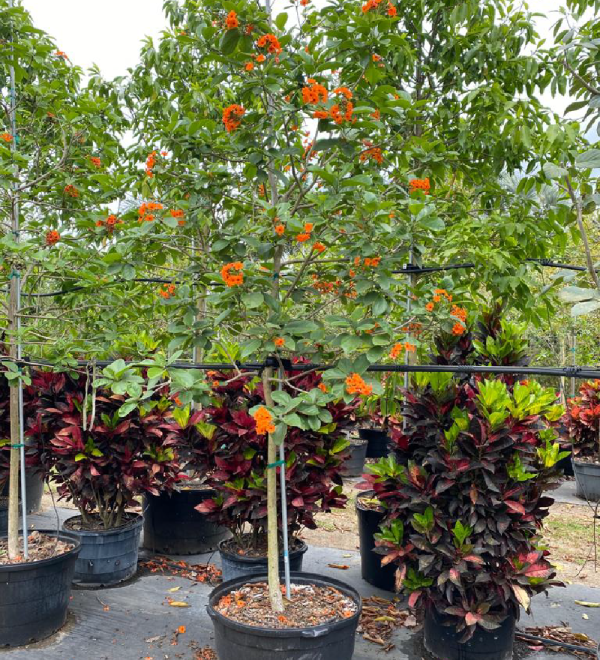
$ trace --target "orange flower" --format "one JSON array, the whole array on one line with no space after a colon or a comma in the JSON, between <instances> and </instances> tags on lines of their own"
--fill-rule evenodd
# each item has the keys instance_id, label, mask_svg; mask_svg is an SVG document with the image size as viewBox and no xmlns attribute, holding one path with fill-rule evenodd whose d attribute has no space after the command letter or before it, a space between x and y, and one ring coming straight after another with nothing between
<instances>
[{"instance_id":1,"label":"orange flower","mask_svg":"<svg viewBox=\"0 0 600 660\"><path fill-rule=\"evenodd\" d=\"M97 228L98 227L102 227L104 226L104 222L101 220L97 220L95 224Z\"/></svg>"},{"instance_id":2,"label":"orange flower","mask_svg":"<svg viewBox=\"0 0 600 660\"><path fill-rule=\"evenodd\" d=\"M388 16L392 17L392 18L396 17L397 13L397 9L396 8L392 3L388 1L387 12Z\"/></svg>"},{"instance_id":3,"label":"orange flower","mask_svg":"<svg viewBox=\"0 0 600 660\"><path fill-rule=\"evenodd\" d=\"M284 338L278 337L279 338L275 338L274 342L275 346L280 347L284 346L285 342L285 340Z\"/></svg>"},{"instance_id":4,"label":"orange flower","mask_svg":"<svg viewBox=\"0 0 600 660\"><path fill-rule=\"evenodd\" d=\"M316 104L321 101L325 103L328 99L328 91L324 86L318 83L313 79L308 79L309 87L307 86L302 88L302 92L303 102L306 104Z\"/></svg>"},{"instance_id":5,"label":"orange flower","mask_svg":"<svg viewBox=\"0 0 600 660\"><path fill-rule=\"evenodd\" d=\"M65 52L61 51L62 50L59 50L55 51L54 55L65 60L69 59Z\"/></svg>"},{"instance_id":6,"label":"orange flower","mask_svg":"<svg viewBox=\"0 0 600 660\"><path fill-rule=\"evenodd\" d=\"M390 358L392 359L396 359L403 353L404 349L404 345L401 343L396 343L392 348L390 352Z\"/></svg>"},{"instance_id":7,"label":"orange flower","mask_svg":"<svg viewBox=\"0 0 600 660\"><path fill-rule=\"evenodd\" d=\"M377 62L381 61L382 57L381 56L377 54L373 54L372 56L372 60L373 62Z\"/></svg>"},{"instance_id":8,"label":"orange flower","mask_svg":"<svg viewBox=\"0 0 600 660\"><path fill-rule=\"evenodd\" d=\"M6 132L0 134L0 139L6 142L7 143L9 143L13 141L13 137L10 133Z\"/></svg>"},{"instance_id":9,"label":"orange flower","mask_svg":"<svg viewBox=\"0 0 600 660\"><path fill-rule=\"evenodd\" d=\"M429 312L433 311L435 306L433 302L430 302L425 305L425 309Z\"/></svg>"},{"instance_id":10,"label":"orange flower","mask_svg":"<svg viewBox=\"0 0 600 660\"><path fill-rule=\"evenodd\" d=\"M102 165L101 159L98 157L90 157L89 159L92 164L97 168L100 168Z\"/></svg>"},{"instance_id":11,"label":"orange flower","mask_svg":"<svg viewBox=\"0 0 600 660\"><path fill-rule=\"evenodd\" d=\"M256 423L256 431L257 435L263 435L267 433L273 433L275 430L275 426L272 422L273 418L271 414L264 406L260 406L253 415Z\"/></svg>"},{"instance_id":12,"label":"orange flower","mask_svg":"<svg viewBox=\"0 0 600 660\"><path fill-rule=\"evenodd\" d=\"M234 132L241 124L241 118L245 113L245 109L241 105L233 104L223 110L223 115L222 120L228 133Z\"/></svg>"},{"instance_id":13,"label":"orange flower","mask_svg":"<svg viewBox=\"0 0 600 660\"><path fill-rule=\"evenodd\" d=\"M170 215L174 218L183 218L185 215L184 211L179 209L174 209L170 211Z\"/></svg>"},{"instance_id":14,"label":"orange flower","mask_svg":"<svg viewBox=\"0 0 600 660\"><path fill-rule=\"evenodd\" d=\"M265 62L266 58L267 57L263 54L259 54L256 59L257 63L261 63Z\"/></svg>"},{"instance_id":15,"label":"orange flower","mask_svg":"<svg viewBox=\"0 0 600 660\"><path fill-rule=\"evenodd\" d=\"M456 336L459 336L465 333L465 328L461 323L457 322L458 323L455 323L452 329L452 334Z\"/></svg>"},{"instance_id":16,"label":"orange flower","mask_svg":"<svg viewBox=\"0 0 600 660\"><path fill-rule=\"evenodd\" d=\"M370 159L375 161L380 164L383 162L383 158L382 153L380 148L376 147L373 147L365 151L360 154L359 159L362 163Z\"/></svg>"},{"instance_id":17,"label":"orange flower","mask_svg":"<svg viewBox=\"0 0 600 660\"><path fill-rule=\"evenodd\" d=\"M175 291L176 288L174 284L166 285L168 284L163 284L161 289L158 290L159 295L165 299L169 299L170 297L174 295Z\"/></svg>"},{"instance_id":18,"label":"orange flower","mask_svg":"<svg viewBox=\"0 0 600 660\"><path fill-rule=\"evenodd\" d=\"M182 625L178 627L177 632L180 634L185 634L186 630L186 626Z\"/></svg>"},{"instance_id":19,"label":"orange flower","mask_svg":"<svg viewBox=\"0 0 600 660\"><path fill-rule=\"evenodd\" d=\"M466 321L467 315L467 310L456 305L453 305L451 312L450 311L451 316L453 316L459 319L464 322Z\"/></svg>"},{"instance_id":20,"label":"orange flower","mask_svg":"<svg viewBox=\"0 0 600 660\"><path fill-rule=\"evenodd\" d=\"M352 99L352 93L350 89L346 87L342 86L335 89L334 92L335 94L342 95L348 100Z\"/></svg>"},{"instance_id":21,"label":"orange flower","mask_svg":"<svg viewBox=\"0 0 600 660\"><path fill-rule=\"evenodd\" d=\"M362 7L362 12L365 13L377 8L382 1L383 0L368 0Z\"/></svg>"},{"instance_id":22,"label":"orange flower","mask_svg":"<svg viewBox=\"0 0 600 660\"><path fill-rule=\"evenodd\" d=\"M243 272L243 266L242 262L233 262L223 266L221 270L221 275L226 285L229 287L239 286L243 284L244 279ZM232 270L238 271L238 274L231 274Z\"/></svg>"},{"instance_id":23,"label":"orange flower","mask_svg":"<svg viewBox=\"0 0 600 660\"><path fill-rule=\"evenodd\" d=\"M372 386L366 384L360 375L356 373L352 373L351 375L346 378L346 391L350 394L360 394L368 396L372 393Z\"/></svg>"},{"instance_id":24,"label":"orange flower","mask_svg":"<svg viewBox=\"0 0 600 660\"><path fill-rule=\"evenodd\" d=\"M379 110L376 110L370 115L372 119L378 120L381 118L381 114Z\"/></svg>"},{"instance_id":25,"label":"orange flower","mask_svg":"<svg viewBox=\"0 0 600 660\"><path fill-rule=\"evenodd\" d=\"M277 224L275 227L275 232L280 236L284 234L285 230L285 226L282 224Z\"/></svg>"},{"instance_id":26,"label":"orange flower","mask_svg":"<svg viewBox=\"0 0 600 660\"><path fill-rule=\"evenodd\" d=\"M146 173L149 178L151 178L154 176L153 171L153 169L155 165L156 159L155 157L157 152L153 150L148 156L146 162Z\"/></svg>"},{"instance_id":27,"label":"orange flower","mask_svg":"<svg viewBox=\"0 0 600 660\"><path fill-rule=\"evenodd\" d=\"M312 232L314 225L311 223L305 223L304 228L305 231L310 233L311 232Z\"/></svg>"},{"instance_id":28,"label":"orange flower","mask_svg":"<svg viewBox=\"0 0 600 660\"><path fill-rule=\"evenodd\" d=\"M50 246L55 245L60 239L60 234L55 230L51 230L46 233L46 244Z\"/></svg>"},{"instance_id":29,"label":"orange flower","mask_svg":"<svg viewBox=\"0 0 600 660\"><path fill-rule=\"evenodd\" d=\"M118 221L116 216L112 214L110 215L109 215L106 221L107 226L109 227L113 227L116 225Z\"/></svg>"},{"instance_id":30,"label":"orange flower","mask_svg":"<svg viewBox=\"0 0 600 660\"><path fill-rule=\"evenodd\" d=\"M407 352L415 352L416 348L417 347L413 344L408 342L405 342L404 347Z\"/></svg>"},{"instance_id":31,"label":"orange flower","mask_svg":"<svg viewBox=\"0 0 600 660\"><path fill-rule=\"evenodd\" d=\"M316 242L313 246L313 250L318 251L316 252L321 253L325 251L326 249L325 245L319 242Z\"/></svg>"},{"instance_id":32,"label":"orange flower","mask_svg":"<svg viewBox=\"0 0 600 660\"><path fill-rule=\"evenodd\" d=\"M181 406L183 405L181 399L180 400L179 396L175 396L174 399L175 404L179 406Z\"/></svg>"},{"instance_id":33,"label":"orange flower","mask_svg":"<svg viewBox=\"0 0 600 660\"><path fill-rule=\"evenodd\" d=\"M415 179L417 178L409 180L409 192L412 193L418 190L422 190L424 194L428 195L430 190L430 178L420 179Z\"/></svg>"},{"instance_id":34,"label":"orange flower","mask_svg":"<svg viewBox=\"0 0 600 660\"><path fill-rule=\"evenodd\" d=\"M306 6L308 5L310 0L300 0L300 5L302 6Z\"/></svg>"},{"instance_id":35,"label":"orange flower","mask_svg":"<svg viewBox=\"0 0 600 660\"><path fill-rule=\"evenodd\" d=\"M296 240L300 243L306 242L306 241L310 240L312 234L308 233L301 233L296 236Z\"/></svg>"},{"instance_id":36,"label":"orange flower","mask_svg":"<svg viewBox=\"0 0 600 660\"><path fill-rule=\"evenodd\" d=\"M318 110L313 113L313 118L322 119L327 119L329 116L329 112L327 111L322 110Z\"/></svg>"},{"instance_id":37,"label":"orange flower","mask_svg":"<svg viewBox=\"0 0 600 660\"><path fill-rule=\"evenodd\" d=\"M227 16L225 23L227 30L231 30L235 29L239 27L239 23L236 12L232 9Z\"/></svg>"},{"instance_id":38,"label":"orange flower","mask_svg":"<svg viewBox=\"0 0 600 660\"><path fill-rule=\"evenodd\" d=\"M255 67L254 63L250 61L245 64L245 70L249 72L253 70Z\"/></svg>"},{"instance_id":39,"label":"orange flower","mask_svg":"<svg viewBox=\"0 0 600 660\"><path fill-rule=\"evenodd\" d=\"M79 197L79 193L78 189L74 186L70 184L68 184L64 189L65 194L73 198L75 198Z\"/></svg>"},{"instance_id":40,"label":"orange flower","mask_svg":"<svg viewBox=\"0 0 600 660\"><path fill-rule=\"evenodd\" d=\"M267 51L272 54L279 54L282 52L282 48L278 39L274 34L267 34L260 37L256 42L257 47L262 48L268 46Z\"/></svg>"},{"instance_id":41,"label":"orange flower","mask_svg":"<svg viewBox=\"0 0 600 660\"><path fill-rule=\"evenodd\" d=\"M327 393L328 391L328 389L325 383L321 382L320 384L319 382L318 389L320 389L322 392Z\"/></svg>"}]
</instances>

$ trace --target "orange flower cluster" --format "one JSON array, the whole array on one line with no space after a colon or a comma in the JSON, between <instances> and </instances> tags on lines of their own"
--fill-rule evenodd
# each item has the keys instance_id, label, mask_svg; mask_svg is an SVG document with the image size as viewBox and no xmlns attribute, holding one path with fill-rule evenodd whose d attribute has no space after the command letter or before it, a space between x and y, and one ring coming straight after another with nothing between
<instances>
[{"instance_id":1,"label":"orange flower cluster","mask_svg":"<svg viewBox=\"0 0 600 660\"><path fill-rule=\"evenodd\" d=\"M393 18L397 16L397 9L392 3L388 1L387 8L387 15Z\"/></svg>"},{"instance_id":2,"label":"orange flower cluster","mask_svg":"<svg viewBox=\"0 0 600 660\"><path fill-rule=\"evenodd\" d=\"M452 302L452 295L447 292L447 290L438 288L434 290L433 302L437 303L441 302L443 296L448 302Z\"/></svg>"},{"instance_id":3,"label":"orange flower cluster","mask_svg":"<svg viewBox=\"0 0 600 660\"><path fill-rule=\"evenodd\" d=\"M362 12L366 13L372 10L377 10L383 1L384 0L368 0L362 7ZM393 17L397 16L397 10L395 6L388 0L387 5L387 12L388 16Z\"/></svg>"},{"instance_id":4,"label":"orange flower cluster","mask_svg":"<svg viewBox=\"0 0 600 660\"><path fill-rule=\"evenodd\" d=\"M166 285L168 284L163 284L161 289L159 289L159 294L162 298L167 299L174 295L175 291L176 288L174 284Z\"/></svg>"},{"instance_id":5,"label":"orange flower cluster","mask_svg":"<svg viewBox=\"0 0 600 660\"><path fill-rule=\"evenodd\" d=\"M346 391L350 394L360 394L368 396L372 393L372 386L366 384L362 377L358 373L353 373L346 378Z\"/></svg>"},{"instance_id":6,"label":"orange flower cluster","mask_svg":"<svg viewBox=\"0 0 600 660\"><path fill-rule=\"evenodd\" d=\"M381 56L377 54L373 54L372 57L372 61L374 62L378 62L382 60L382 58Z\"/></svg>"},{"instance_id":7,"label":"orange flower cluster","mask_svg":"<svg viewBox=\"0 0 600 660\"><path fill-rule=\"evenodd\" d=\"M381 118L381 114L379 110L376 110L370 115L372 119L378 120Z\"/></svg>"},{"instance_id":8,"label":"orange flower cluster","mask_svg":"<svg viewBox=\"0 0 600 660\"><path fill-rule=\"evenodd\" d=\"M330 112L331 117L336 124L341 125L345 119L348 122L352 121L353 109L353 105L350 101L346 101L343 105L336 104L331 107Z\"/></svg>"},{"instance_id":9,"label":"orange flower cluster","mask_svg":"<svg viewBox=\"0 0 600 660\"><path fill-rule=\"evenodd\" d=\"M421 323L417 322L411 322L406 326L402 328L402 331L408 333L412 333L418 336L418 335L422 333L423 329L423 327Z\"/></svg>"},{"instance_id":10,"label":"orange flower cluster","mask_svg":"<svg viewBox=\"0 0 600 660\"><path fill-rule=\"evenodd\" d=\"M451 316L453 316L464 322L466 322L467 316L467 310L456 305L453 305L451 312L450 311Z\"/></svg>"},{"instance_id":11,"label":"orange flower cluster","mask_svg":"<svg viewBox=\"0 0 600 660\"><path fill-rule=\"evenodd\" d=\"M183 227L186 223L185 219L184 221L185 214L184 210L179 209L174 209L170 211L170 215L174 218L178 219L178 225Z\"/></svg>"},{"instance_id":12,"label":"orange flower cluster","mask_svg":"<svg viewBox=\"0 0 600 660\"><path fill-rule=\"evenodd\" d=\"M149 178L153 178L154 174L153 173L153 169L156 163L156 151L152 151L148 156L146 162L146 174Z\"/></svg>"},{"instance_id":13,"label":"orange flower cluster","mask_svg":"<svg viewBox=\"0 0 600 660\"><path fill-rule=\"evenodd\" d=\"M285 342L285 339L281 337L277 337L279 338L275 338L274 342L275 346L280 347L284 346Z\"/></svg>"},{"instance_id":14,"label":"orange flower cluster","mask_svg":"<svg viewBox=\"0 0 600 660\"><path fill-rule=\"evenodd\" d=\"M233 262L223 266L221 270L221 275L226 285L229 287L239 286L243 284L244 279L243 272L243 262ZM231 274L232 269L233 270L237 271L237 274Z\"/></svg>"},{"instance_id":15,"label":"orange flower cluster","mask_svg":"<svg viewBox=\"0 0 600 660\"><path fill-rule=\"evenodd\" d=\"M313 227L313 223L306 223L304 226L304 232L297 235L296 240L300 243L310 240Z\"/></svg>"},{"instance_id":16,"label":"orange flower cluster","mask_svg":"<svg viewBox=\"0 0 600 660\"><path fill-rule=\"evenodd\" d=\"M69 59L65 52L61 51L62 50L59 50L55 51L54 55L65 60Z\"/></svg>"},{"instance_id":17,"label":"orange flower cluster","mask_svg":"<svg viewBox=\"0 0 600 660\"><path fill-rule=\"evenodd\" d=\"M322 392L327 393L328 391L328 389L325 383L321 382L320 384L319 382L318 389L320 389Z\"/></svg>"},{"instance_id":18,"label":"orange flower cluster","mask_svg":"<svg viewBox=\"0 0 600 660\"><path fill-rule=\"evenodd\" d=\"M72 184L68 184L64 189L65 194L73 198L75 198L79 197L79 192L77 188L73 185Z\"/></svg>"},{"instance_id":19,"label":"orange flower cluster","mask_svg":"<svg viewBox=\"0 0 600 660\"><path fill-rule=\"evenodd\" d=\"M389 356L393 359L397 359L401 355L403 351L409 352L413 352L416 350L416 346L414 344L407 342L403 342L405 343L400 342L395 344L392 348Z\"/></svg>"},{"instance_id":20,"label":"orange flower cluster","mask_svg":"<svg viewBox=\"0 0 600 660\"><path fill-rule=\"evenodd\" d=\"M253 70L254 70L255 66L253 62L251 61L250 61L245 64L245 70L249 72Z\"/></svg>"},{"instance_id":21,"label":"orange flower cluster","mask_svg":"<svg viewBox=\"0 0 600 660\"><path fill-rule=\"evenodd\" d=\"M92 164L97 168L100 168L102 165L101 159L98 157L90 157L89 159Z\"/></svg>"},{"instance_id":22,"label":"orange flower cluster","mask_svg":"<svg viewBox=\"0 0 600 660\"><path fill-rule=\"evenodd\" d=\"M231 30L235 29L239 27L239 23L236 12L232 9L227 16L225 23L227 30Z\"/></svg>"},{"instance_id":23,"label":"orange flower cluster","mask_svg":"<svg viewBox=\"0 0 600 660\"><path fill-rule=\"evenodd\" d=\"M359 159L362 163L370 159L375 161L379 164L383 163L383 158L382 153L380 148L376 147L373 147L365 151L360 154Z\"/></svg>"},{"instance_id":24,"label":"orange flower cluster","mask_svg":"<svg viewBox=\"0 0 600 660\"><path fill-rule=\"evenodd\" d=\"M282 223L275 225L275 232L280 236L284 234L285 232L285 227Z\"/></svg>"},{"instance_id":25,"label":"orange flower cluster","mask_svg":"<svg viewBox=\"0 0 600 660\"><path fill-rule=\"evenodd\" d=\"M110 214L105 221L99 219L96 223L96 227L102 227L106 226L110 233L115 229L116 225L123 224L123 221L118 219L114 214Z\"/></svg>"},{"instance_id":26,"label":"orange flower cluster","mask_svg":"<svg viewBox=\"0 0 600 660\"><path fill-rule=\"evenodd\" d=\"M455 323L452 329L452 334L456 336L459 336L465 333L465 328L462 324L457 322L458 323Z\"/></svg>"},{"instance_id":27,"label":"orange flower cluster","mask_svg":"<svg viewBox=\"0 0 600 660\"><path fill-rule=\"evenodd\" d=\"M364 258L364 267L378 267L382 258L378 256L373 258ZM354 265L358 267L361 263L361 257L355 257L354 261Z\"/></svg>"},{"instance_id":28,"label":"orange flower cluster","mask_svg":"<svg viewBox=\"0 0 600 660\"><path fill-rule=\"evenodd\" d=\"M409 181L409 192L412 193L418 190L422 190L426 195L429 194L430 188L430 178L418 179L414 178Z\"/></svg>"},{"instance_id":29,"label":"orange flower cluster","mask_svg":"<svg viewBox=\"0 0 600 660\"><path fill-rule=\"evenodd\" d=\"M317 253L321 253L325 251L326 249L325 245L319 242L316 242L313 246L313 250L319 252Z\"/></svg>"},{"instance_id":30,"label":"orange flower cluster","mask_svg":"<svg viewBox=\"0 0 600 660\"><path fill-rule=\"evenodd\" d=\"M257 409L253 415L256 423L256 431L257 435L262 435L275 432L275 426L272 422L273 418L270 412L263 406L262 406Z\"/></svg>"},{"instance_id":31,"label":"orange flower cluster","mask_svg":"<svg viewBox=\"0 0 600 660\"><path fill-rule=\"evenodd\" d=\"M331 282L321 281L316 274L313 274L313 287L318 291L322 293L328 293L337 292L336 285L340 283L339 280L335 284Z\"/></svg>"},{"instance_id":32,"label":"orange flower cluster","mask_svg":"<svg viewBox=\"0 0 600 660\"><path fill-rule=\"evenodd\" d=\"M278 39L274 34L267 34L260 37L256 42L257 47L260 48L268 47L267 49L269 53L274 54L279 54L282 52L282 48Z\"/></svg>"},{"instance_id":33,"label":"orange flower cluster","mask_svg":"<svg viewBox=\"0 0 600 660\"><path fill-rule=\"evenodd\" d=\"M149 214L148 211L154 211L161 210L165 207L160 203L154 202L150 202L146 203L142 203L138 210L138 222L147 221L152 222L155 218L155 214Z\"/></svg>"},{"instance_id":34,"label":"orange flower cluster","mask_svg":"<svg viewBox=\"0 0 600 660\"><path fill-rule=\"evenodd\" d=\"M303 87L302 92L303 102L307 104L318 104L322 99L322 102L327 102L328 98L328 91L324 86L318 83L314 79L310 78L307 81L310 87Z\"/></svg>"},{"instance_id":35,"label":"orange flower cluster","mask_svg":"<svg viewBox=\"0 0 600 660\"><path fill-rule=\"evenodd\" d=\"M344 96L347 100L351 100L353 96L351 90L346 87L342 86L337 88L334 91L335 94Z\"/></svg>"},{"instance_id":36,"label":"orange flower cluster","mask_svg":"<svg viewBox=\"0 0 600 660\"><path fill-rule=\"evenodd\" d=\"M233 104L224 109L222 120L228 133L234 132L241 124L241 118L245 113L245 109L241 105Z\"/></svg>"},{"instance_id":37,"label":"orange flower cluster","mask_svg":"<svg viewBox=\"0 0 600 660\"><path fill-rule=\"evenodd\" d=\"M10 133L6 132L0 134L0 139L6 142L7 143L9 143L13 141L13 137Z\"/></svg>"},{"instance_id":38,"label":"orange flower cluster","mask_svg":"<svg viewBox=\"0 0 600 660\"><path fill-rule=\"evenodd\" d=\"M54 230L51 230L46 233L46 244L50 246L55 245L60 239L60 235L58 231Z\"/></svg>"}]
</instances>

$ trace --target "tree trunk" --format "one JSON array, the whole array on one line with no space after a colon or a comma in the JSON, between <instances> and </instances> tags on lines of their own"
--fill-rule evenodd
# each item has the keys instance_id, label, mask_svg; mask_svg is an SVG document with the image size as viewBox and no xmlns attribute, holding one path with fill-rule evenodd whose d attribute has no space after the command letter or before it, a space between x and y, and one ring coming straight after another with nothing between
<instances>
[{"instance_id":1,"label":"tree trunk","mask_svg":"<svg viewBox=\"0 0 600 660\"><path fill-rule=\"evenodd\" d=\"M267 507L268 577L269 595L272 609L276 612L283 612L284 608L279 576L278 520L277 509L277 473L276 468L267 468ZM273 406L273 401L271 394L271 380L273 373L273 369L269 367L263 371L263 382L265 401L268 406ZM277 460L277 449L272 434L268 433L268 440L267 463L272 466Z\"/></svg>"},{"instance_id":2,"label":"tree trunk","mask_svg":"<svg viewBox=\"0 0 600 660\"><path fill-rule=\"evenodd\" d=\"M13 561L20 553L18 529L19 523L19 483L20 451L18 446L20 442L19 413L19 391L17 383L11 382L9 403L10 409L10 434L11 446L10 457L9 490L8 533L8 558ZM17 341L17 322L16 318L17 310L17 288L19 284L17 280L18 275L14 271L11 278L8 317L8 323L10 334L10 357L15 360L18 356Z\"/></svg>"}]
</instances>

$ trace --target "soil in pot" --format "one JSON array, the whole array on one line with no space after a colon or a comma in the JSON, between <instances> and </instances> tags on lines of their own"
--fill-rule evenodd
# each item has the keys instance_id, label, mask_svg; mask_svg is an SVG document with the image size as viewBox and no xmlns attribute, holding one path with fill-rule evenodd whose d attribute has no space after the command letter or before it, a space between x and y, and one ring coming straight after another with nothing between
<instances>
[{"instance_id":1,"label":"soil in pot","mask_svg":"<svg viewBox=\"0 0 600 660\"><path fill-rule=\"evenodd\" d=\"M579 460L574 460L573 465L576 484L576 494L579 498L592 501L600 501L600 464L596 462L590 462Z\"/></svg>"},{"instance_id":2,"label":"soil in pot","mask_svg":"<svg viewBox=\"0 0 600 660\"><path fill-rule=\"evenodd\" d=\"M143 523L142 516L135 514L126 514L124 524L117 528L105 530L98 515L87 516L91 521L85 524L81 516L72 517L65 521L63 528L78 537L81 542L81 548L75 569L73 580L76 585L97 587L115 585L133 576L137 569L140 536Z\"/></svg>"},{"instance_id":3,"label":"soil in pot","mask_svg":"<svg viewBox=\"0 0 600 660\"><path fill-rule=\"evenodd\" d=\"M370 499L374 496L373 491L365 491L356 498L356 509L358 521L361 562L361 576L368 583L381 589L391 592L395 592L395 579L396 569L394 565L381 566L382 555L374 552L375 546L374 534L380 531L379 526L385 515L384 511L375 500Z\"/></svg>"},{"instance_id":4,"label":"soil in pot","mask_svg":"<svg viewBox=\"0 0 600 660\"><path fill-rule=\"evenodd\" d=\"M42 530L31 533L29 537L29 557L27 561L22 557L17 561L8 564L6 537L0 539L0 646L18 646L42 640L59 630L65 624L70 596L72 579L79 546L79 540L69 534L56 535L53 531Z\"/></svg>"},{"instance_id":5,"label":"soil in pot","mask_svg":"<svg viewBox=\"0 0 600 660\"><path fill-rule=\"evenodd\" d=\"M244 577L217 587L210 596L208 610L215 627L215 638L217 654L220 660L269 660L273 659L290 660L332 660L350 660L353 654L356 629L361 611L360 597L356 591L339 581L308 573L291 575L292 589L292 600L286 604L285 613L273 613L270 607L265 574L249 579Z\"/></svg>"},{"instance_id":6,"label":"soil in pot","mask_svg":"<svg viewBox=\"0 0 600 660\"><path fill-rule=\"evenodd\" d=\"M459 640L464 636L464 631L457 632L454 623L455 619L448 615L439 613L435 608L428 608L425 615L424 630L424 644L426 649L436 657L445 660L511 660L513 652L516 616L508 616L498 628L493 630L486 630L481 627L477 626L472 638L463 644Z\"/></svg>"},{"instance_id":7,"label":"soil in pot","mask_svg":"<svg viewBox=\"0 0 600 660\"><path fill-rule=\"evenodd\" d=\"M215 550L220 542L230 536L228 529L207 520L207 516L199 512L194 508L206 499L214 497L217 493L212 489L191 488L167 493L162 493L158 496L147 494L144 499L144 528L143 543L144 547L156 553L179 555L201 554Z\"/></svg>"},{"instance_id":8,"label":"soil in pot","mask_svg":"<svg viewBox=\"0 0 600 660\"><path fill-rule=\"evenodd\" d=\"M389 453L389 443L390 441L388 435L380 429L362 428L364 429L359 429L359 437L364 440L368 440L368 445L366 455L367 458L378 458L387 457Z\"/></svg>"},{"instance_id":9,"label":"soil in pot","mask_svg":"<svg viewBox=\"0 0 600 660\"><path fill-rule=\"evenodd\" d=\"M219 549L221 560L223 580L227 581L246 576L252 576L265 573L267 564L267 541L265 536L260 537L257 544L252 543L253 539L251 534L242 535L241 544L233 538L224 541L219 544ZM289 563L291 572L298 572L302 570L303 557L308 547L302 540L291 537L290 542ZM282 576L285 570L283 556L280 556L279 569ZM278 547L282 548L281 542Z\"/></svg>"},{"instance_id":10,"label":"soil in pot","mask_svg":"<svg viewBox=\"0 0 600 660\"><path fill-rule=\"evenodd\" d=\"M356 442L351 442L349 448L349 457L344 461L343 468L343 473L345 477L359 477L363 474L368 444L366 441L360 441Z\"/></svg>"}]
</instances>

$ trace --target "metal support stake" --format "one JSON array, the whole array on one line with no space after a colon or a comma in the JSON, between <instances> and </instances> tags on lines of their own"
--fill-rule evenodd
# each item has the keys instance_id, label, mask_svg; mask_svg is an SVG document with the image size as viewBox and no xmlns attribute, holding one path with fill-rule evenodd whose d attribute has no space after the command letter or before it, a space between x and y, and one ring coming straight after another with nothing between
<instances>
[{"instance_id":1,"label":"metal support stake","mask_svg":"<svg viewBox=\"0 0 600 660\"><path fill-rule=\"evenodd\" d=\"M27 506L25 472L24 420L23 401L23 389L22 380L19 378L18 389L19 423L19 444L22 518L23 549L24 557L26 560L29 556L28 547L27 522ZM14 64L10 64L10 99L11 103L10 112L12 138L12 152L16 155L18 138L16 116L16 85ZM13 281L16 290L17 306L17 321L16 325L17 335L17 357L20 362L22 358L22 349L20 337L21 323L21 285L20 274L17 270ZM20 213L18 193L18 182L16 179L13 186L14 194L12 205L12 229L15 241L19 243L20 221ZM9 4L12 9L15 0L10 0Z\"/></svg>"},{"instance_id":2,"label":"metal support stake","mask_svg":"<svg viewBox=\"0 0 600 660\"><path fill-rule=\"evenodd\" d=\"M279 461L283 463L280 466L281 511L282 519L283 553L285 582L286 594L287 600L291 599L290 571L289 550L288 524L287 507L286 478L285 447L285 438L279 446ZM285 375L283 367L279 366L278 370L279 384L278 389L283 390L283 380Z\"/></svg>"}]
</instances>

